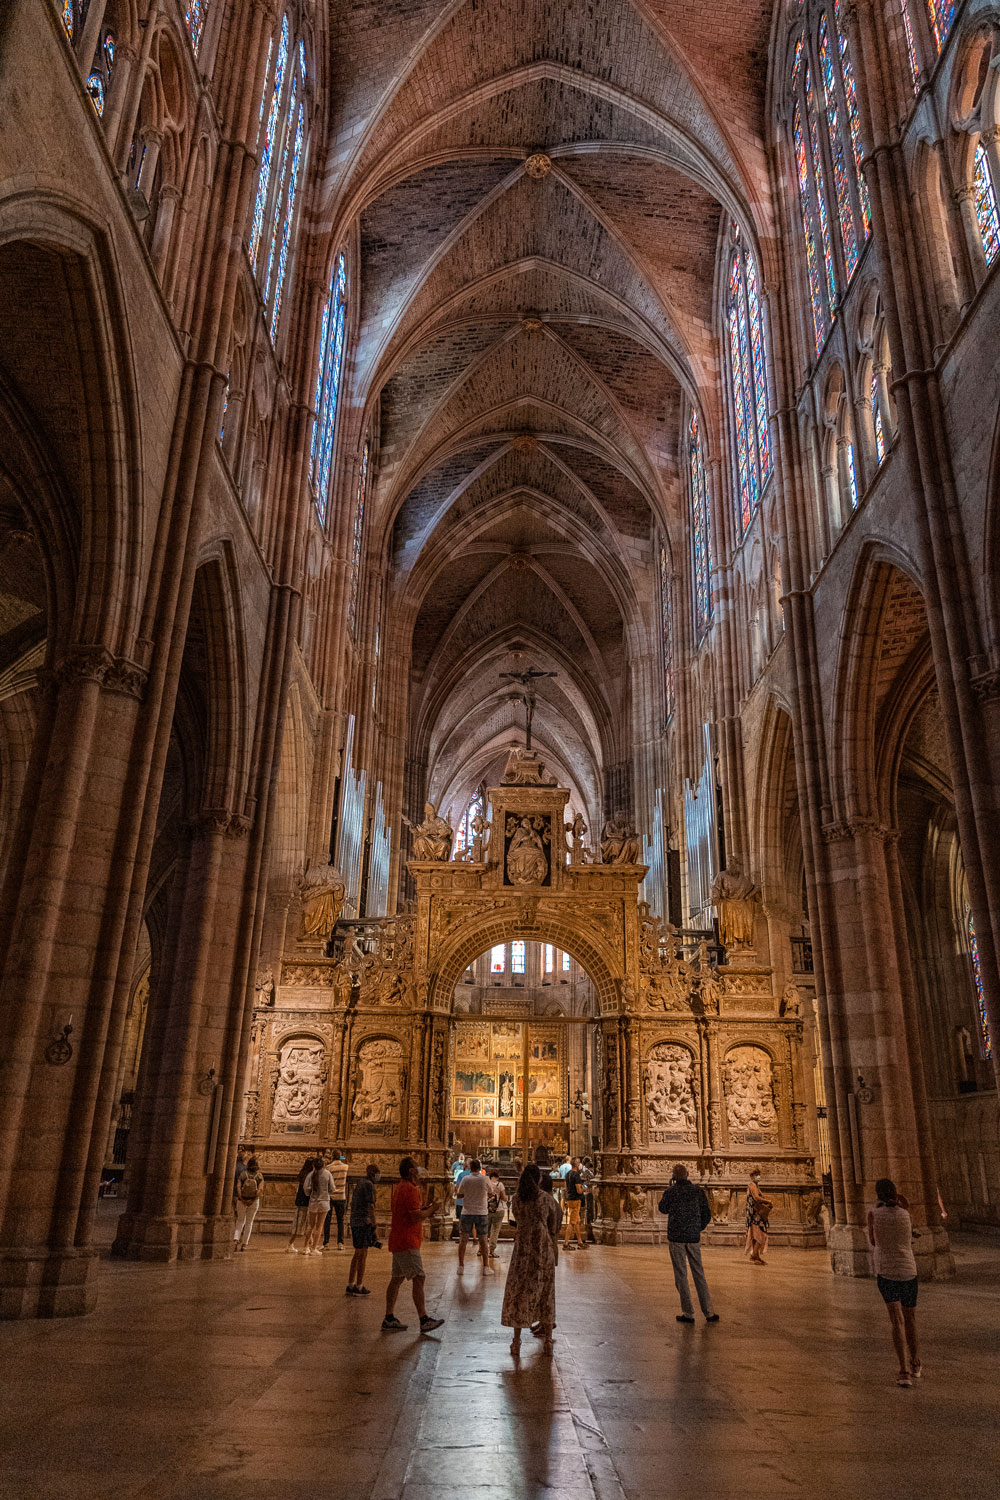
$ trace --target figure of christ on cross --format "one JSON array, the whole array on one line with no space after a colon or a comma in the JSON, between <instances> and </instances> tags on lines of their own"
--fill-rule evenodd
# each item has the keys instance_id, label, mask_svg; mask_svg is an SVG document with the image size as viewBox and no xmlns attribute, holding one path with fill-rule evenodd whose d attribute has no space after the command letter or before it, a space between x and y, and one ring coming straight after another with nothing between
<instances>
[{"instance_id":1,"label":"figure of christ on cross","mask_svg":"<svg viewBox=\"0 0 1000 1500\"><path fill-rule=\"evenodd\" d=\"M535 684L537 680L547 677L553 677L558 674L551 672L545 672L530 668L522 672L506 672L499 674L502 680L517 681L521 686L521 699L526 709L526 751L530 752L532 748L532 724L536 701Z\"/></svg>"}]
</instances>

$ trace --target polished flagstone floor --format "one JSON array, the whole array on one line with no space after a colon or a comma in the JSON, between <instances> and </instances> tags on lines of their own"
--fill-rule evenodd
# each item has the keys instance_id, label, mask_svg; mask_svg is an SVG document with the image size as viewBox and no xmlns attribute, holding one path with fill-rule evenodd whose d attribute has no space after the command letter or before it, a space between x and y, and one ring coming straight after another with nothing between
<instances>
[{"instance_id":1,"label":"polished flagstone floor","mask_svg":"<svg viewBox=\"0 0 1000 1500\"><path fill-rule=\"evenodd\" d=\"M919 1310L927 1376L910 1391L897 1389L885 1315L873 1283L833 1279L821 1254L775 1249L767 1268L752 1268L729 1248L704 1253L720 1324L681 1326L665 1248L596 1248L563 1257L558 1270L556 1357L550 1362L527 1334L524 1357L515 1366L499 1318L504 1273L484 1279L474 1264L459 1279L453 1246L425 1246L429 1308L448 1319L438 1334L421 1339L405 1287L397 1311L410 1326L404 1335L379 1333L389 1256L373 1252L369 1260L370 1300L343 1297L349 1255L285 1256L272 1236L229 1263L159 1267L104 1262L98 1311L85 1319L1 1325L0 1494L4 1500L448 1500L671 1500L853 1500L898 1495L910 1500L998 1499L1000 1253L995 1245L970 1239L959 1245L957 1280L922 1287Z\"/></svg>"}]
</instances>

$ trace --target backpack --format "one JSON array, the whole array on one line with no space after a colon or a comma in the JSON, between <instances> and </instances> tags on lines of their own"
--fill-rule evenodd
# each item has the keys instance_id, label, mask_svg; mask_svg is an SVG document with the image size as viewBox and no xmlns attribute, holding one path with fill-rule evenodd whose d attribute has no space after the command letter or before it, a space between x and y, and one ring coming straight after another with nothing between
<instances>
[{"instance_id":1,"label":"backpack","mask_svg":"<svg viewBox=\"0 0 1000 1500\"><path fill-rule=\"evenodd\" d=\"M239 1192L240 1202L251 1203L259 1197L260 1185L258 1178L247 1173L240 1179Z\"/></svg>"}]
</instances>

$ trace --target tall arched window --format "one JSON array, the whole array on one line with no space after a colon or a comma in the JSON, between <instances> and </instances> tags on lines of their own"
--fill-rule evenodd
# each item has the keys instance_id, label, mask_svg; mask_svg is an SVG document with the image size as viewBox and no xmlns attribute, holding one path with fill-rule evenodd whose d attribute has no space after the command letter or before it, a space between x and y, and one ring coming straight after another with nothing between
<instances>
[{"instance_id":1,"label":"tall arched window","mask_svg":"<svg viewBox=\"0 0 1000 1500\"><path fill-rule=\"evenodd\" d=\"M772 464L767 425L768 415L766 348L755 261L752 253L741 241L738 230L734 230L734 241L729 270L727 304L727 340L741 534L749 526L771 473Z\"/></svg>"},{"instance_id":2,"label":"tall arched window","mask_svg":"<svg viewBox=\"0 0 1000 1500\"><path fill-rule=\"evenodd\" d=\"M1000 251L1000 216L995 188L988 159L982 144L977 144L975 151L973 182L976 219L987 265L991 265Z\"/></svg>"},{"instance_id":3,"label":"tall arched window","mask_svg":"<svg viewBox=\"0 0 1000 1500\"><path fill-rule=\"evenodd\" d=\"M967 905L966 910L966 928L969 944L981 1040L985 1059L989 1061L992 1057L992 1042L984 995L980 958L973 914Z\"/></svg>"},{"instance_id":4,"label":"tall arched window","mask_svg":"<svg viewBox=\"0 0 1000 1500\"><path fill-rule=\"evenodd\" d=\"M265 308L272 341L276 335L297 204L297 189L303 173L307 133L306 66L305 44L301 39L293 46L288 13L283 16L278 41L260 109L260 164L249 243L250 256Z\"/></svg>"},{"instance_id":5,"label":"tall arched window","mask_svg":"<svg viewBox=\"0 0 1000 1500\"><path fill-rule=\"evenodd\" d=\"M826 339L840 296L853 274L872 229L868 190L861 171L860 121L856 87L848 40L841 24L841 0L814 0L808 5L806 30L796 43L792 69L792 134L805 246L815 348L818 354ZM839 256L833 245L836 234Z\"/></svg>"},{"instance_id":6,"label":"tall arched window","mask_svg":"<svg viewBox=\"0 0 1000 1500\"><path fill-rule=\"evenodd\" d=\"M369 474L371 443L370 436L366 436L362 447L352 530L348 611L348 624L352 634L356 629L359 595L364 525Z\"/></svg>"},{"instance_id":7,"label":"tall arched window","mask_svg":"<svg viewBox=\"0 0 1000 1500\"><path fill-rule=\"evenodd\" d=\"M456 858L472 844L472 824L474 819L483 813L484 807L482 791L477 790L460 820L456 831L455 844L455 854Z\"/></svg>"},{"instance_id":8,"label":"tall arched window","mask_svg":"<svg viewBox=\"0 0 1000 1500\"><path fill-rule=\"evenodd\" d=\"M661 540L659 546L659 575L665 714L665 719L668 723L675 710L675 689L673 647L673 585L670 558L665 541Z\"/></svg>"},{"instance_id":9,"label":"tall arched window","mask_svg":"<svg viewBox=\"0 0 1000 1500\"><path fill-rule=\"evenodd\" d=\"M702 442L697 412L692 412L688 432L688 464L689 470L692 535L692 564L694 619L697 637L703 635L711 620L712 606L710 559L710 524L708 495Z\"/></svg>"},{"instance_id":10,"label":"tall arched window","mask_svg":"<svg viewBox=\"0 0 1000 1500\"><path fill-rule=\"evenodd\" d=\"M325 524L328 512L330 480L345 338L347 281L345 256L342 252L335 259L321 323L315 397L316 415L314 419L311 446L310 477L321 524Z\"/></svg>"},{"instance_id":11,"label":"tall arched window","mask_svg":"<svg viewBox=\"0 0 1000 1500\"><path fill-rule=\"evenodd\" d=\"M185 24L189 35L194 53L198 55L208 11L208 0L188 0L184 7Z\"/></svg>"},{"instance_id":12,"label":"tall arched window","mask_svg":"<svg viewBox=\"0 0 1000 1500\"><path fill-rule=\"evenodd\" d=\"M954 20L956 9L956 0L926 0L928 17L931 30L938 52L942 50L949 34Z\"/></svg>"}]
</instances>

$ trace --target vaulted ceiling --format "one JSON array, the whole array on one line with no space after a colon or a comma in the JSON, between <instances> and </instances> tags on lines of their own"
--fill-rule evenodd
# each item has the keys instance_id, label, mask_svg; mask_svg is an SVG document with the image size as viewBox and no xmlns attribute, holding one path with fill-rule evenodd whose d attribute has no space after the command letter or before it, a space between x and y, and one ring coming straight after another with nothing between
<instances>
[{"instance_id":1,"label":"vaulted ceiling","mask_svg":"<svg viewBox=\"0 0 1000 1500\"><path fill-rule=\"evenodd\" d=\"M333 235L354 238L359 251L360 327L352 386L378 429L378 478L369 513L372 542L389 564L390 639L411 658L410 753L427 765L429 793L451 807L500 761L522 713L499 673L529 663L557 674L540 685L536 738L592 816L599 816L603 771L629 754L631 663L653 650L656 629L653 566L657 531L667 535L677 561L684 555L687 505L679 460L683 401L697 395L710 441L719 424L715 286L720 234L727 215L755 237L762 229L764 92L771 5L724 0L710 7L671 0L422 0L332 6L334 143L324 184Z\"/></svg>"}]
</instances>

